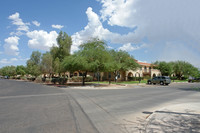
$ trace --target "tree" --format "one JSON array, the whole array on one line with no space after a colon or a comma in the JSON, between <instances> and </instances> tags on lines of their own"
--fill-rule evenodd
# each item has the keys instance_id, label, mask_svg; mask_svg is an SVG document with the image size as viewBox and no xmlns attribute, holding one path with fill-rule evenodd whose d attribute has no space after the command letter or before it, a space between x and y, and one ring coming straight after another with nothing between
<instances>
[{"instance_id":1,"label":"tree","mask_svg":"<svg viewBox=\"0 0 200 133\"><path fill-rule=\"evenodd\" d=\"M50 53L51 52L47 52L43 54L42 57L41 65L41 69L44 74L47 74L48 72L49 76L49 78L52 73L53 71L52 65L53 67L53 59Z\"/></svg>"},{"instance_id":2,"label":"tree","mask_svg":"<svg viewBox=\"0 0 200 133\"><path fill-rule=\"evenodd\" d=\"M57 39L58 47L54 46L51 48L50 53L52 57L53 62L52 67L53 65L53 70L55 73L59 73L60 76L60 73L65 72L62 67L61 64L63 62L64 58L70 55L71 46L72 44L72 40L70 36L68 36L64 31L64 33L61 31L58 36Z\"/></svg>"},{"instance_id":3,"label":"tree","mask_svg":"<svg viewBox=\"0 0 200 133\"><path fill-rule=\"evenodd\" d=\"M158 62L158 61L153 64L155 64L155 68L159 70L160 70L161 74L164 76L171 76L171 75L173 71L172 64L170 63L168 63L164 61Z\"/></svg>"},{"instance_id":4,"label":"tree","mask_svg":"<svg viewBox=\"0 0 200 133\"><path fill-rule=\"evenodd\" d=\"M119 51L112 50L110 51L111 59L107 65L108 71L113 72L115 77L117 77L119 72L122 71L135 70L140 67L139 64L136 63L134 57L130 55L126 52L121 50ZM115 83L117 80L117 78L115 78Z\"/></svg>"},{"instance_id":5,"label":"tree","mask_svg":"<svg viewBox=\"0 0 200 133\"><path fill-rule=\"evenodd\" d=\"M160 70L162 74L162 75L166 76L170 76L174 73L178 79L182 79L183 75L186 79L187 78L190 76L196 77L194 76L198 75L199 70L191 64L185 61L176 61L172 62L158 61L153 64L156 64L156 68Z\"/></svg>"},{"instance_id":6,"label":"tree","mask_svg":"<svg viewBox=\"0 0 200 133\"><path fill-rule=\"evenodd\" d=\"M61 31L58 36L57 38L57 42L59 47L58 46L58 51L57 55L61 62L62 62L65 57L70 55L71 48L72 42L72 41L71 37L67 35L68 34L64 32L64 33Z\"/></svg>"},{"instance_id":7,"label":"tree","mask_svg":"<svg viewBox=\"0 0 200 133\"><path fill-rule=\"evenodd\" d=\"M19 75L24 76L26 73L26 67L22 65L20 65L16 67L16 71L17 75Z\"/></svg>"},{"instance_id":8,"label":"tree","mask_svg":"<svg viewBox=\"0 0 200 133\"><path fill-rule=\"evenodd\" d=\"M92 39L85 43L80 46L80 50L76 53L73 55L69 57L66 57L63 62L62 65L65 71L69 71L71 72L78 71L83 73L83 85L85 85L85 80L88 71L93 72L102 72L105 70L106 66L105 64L109 61L109 54L106 49L106 45L105 42L102 41L97 39Z\"/></svg>"},{"instance_id":9,"label":"tree","mask_svg":"<svg viewBox=\"0 0 200 133\"><path fill-rule=\"evenodd\" d=\"M16 67L14 66L6 66L2 68L1 69L0 71L1 75L6 76L16 76Z\"/></svg>"},{"instance_id":10,"label":"tree","mask_svg":"<svg viewBox=\"0 0 200 133\"><path fill-rule=\"evenodd\" d=\"M41 73L40 65L41 61L41 53L38 51L33 51L31 55L29 60L27 62L27 73L32 75L36 77L38 77Z\"/></svg>"}]
</instances>

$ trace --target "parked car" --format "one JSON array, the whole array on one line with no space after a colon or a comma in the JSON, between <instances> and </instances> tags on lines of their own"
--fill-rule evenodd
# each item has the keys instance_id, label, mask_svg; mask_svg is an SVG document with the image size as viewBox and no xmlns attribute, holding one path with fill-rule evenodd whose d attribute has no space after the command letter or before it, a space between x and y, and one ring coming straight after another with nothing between
<instances>
[{"instance_id":1,"label":"parked car","mask_svg":"<svg viewBox=\"0 0 200 133\"><path fill-rule=\"evenodd\" d=\"M150 78L147 82L147 84L154 84L167 85L171 83L171 79L167 76L158 76L156 77L155 77L151 79Z\"/></svg>"},{"instance_id":2,"label":"parked car","mask_svg":"<svg viewBox=\"0 0 200 133\"><path fill-rule=\"evenodd\" d=\"M191 78L187 80L189 81L187 82L191 83L196 82L200 82L200 78Z\"/></svg>"}]
</instances>

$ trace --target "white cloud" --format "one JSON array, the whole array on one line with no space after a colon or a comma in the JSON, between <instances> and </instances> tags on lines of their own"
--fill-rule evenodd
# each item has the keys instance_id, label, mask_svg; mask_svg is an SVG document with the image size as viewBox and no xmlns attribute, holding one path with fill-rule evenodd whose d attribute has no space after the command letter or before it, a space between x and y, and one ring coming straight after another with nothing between
<instances>
[{"instance_id":1,"label":"white cloud","mask_svg":"<svg viewBox=\"0 0 200 133\"><path fill-rule=\"evenodd\" d=\"M17 30L20 31L25 31L25 32L29 31L29 29L28 25L30 25L30 23L24 23L20 17L19 13L17 11L16 13L9 16L8 19L12 20L12 24L18 26Z\"/></svg>"},{"instance_id":2,"label":"white cloud","mask_svg":"<svg viewBox=\"0 0 200 133\"><path fill-rule=\"evenodd\" d=\"M18 59L16 58L12 58L9 60L14 61L18 61Z\"/></svg>"},{"instance_id":3,"label":"white cloud","mask_svg":"<svg viewBox=\"0 0 200 133\"><path fill-rule=\"evenodd\" d=\"M10 35L13 36L13 35L20 36L24 34L23 32L19 31L15 32L11 32Z\"/></svg>"},{"instance_id":4,"label":"white cloud","mask_svg":"<svg viewBox=\"0 0 200 133\"><path fill-rule=\"evenodd\" d=\"M7 59L1 59L0 62L2 64L10 64L11 62Z\"/></svg>"},{"instance_id":5,"label":"white cloud","mask_svg":"<svg viewBox=\"0 0 200 133\"><path fill-rule=\"evenodd\" d=\"M19 60L16 58L7 59L5 58L0 60L0 64L11 64Z\"/></svg>"},{"instance_id":6,"label":"white cloud","mask_svg":"<svg viewBox=\"0 0 200 133\"><path fill-rule=\"evenodd\" d=\"M13 55L17 56L19 54L19 50L18 45L19 45L18 41L20 38L16 36L12 37L9 37L3 41L5 41L4 47L5 51L5 53L9 55Z\"/></svg>"},{"instance_id":7,"label":"white cloud","mask_svg":"<svg viewBox=\"0 0 200 133\"><path fill-rule=\"evenodd\" d=\"M38 27L40 26L40 23L37 21L32 21L33 24Z\"/></svg>"},{"instance_id":8,"label":"white cloud","mask_svg":"<svg viewBox=\"0 0 200 133\"><path fill-rule=\"evenodd\" d=\"M53 31L49 32L49 33L43 30L33 30L35 31L27 32L27 36L30 38L32 38L28 41L28 45L30 48L43 50L47 51L48 50L54 45L57 46L57 42L56 39L58 35L59 34L55 31Z\"/></svg>"},{"instance_id":9,"label":"white cloud","mask_svg":"<svg viewBox=\"0 0 200 133\"><path fill-rule=\"evenodd\" d=\"M139 45L133 46L132 47L131 43L126 43L128 44L125 44L121 47L119 47L119 50L127 51L128 52L141 49L142 48L146 47L146 44Z\"/></svg>"},{"instance_id":10,"label":"white cloud","mask_svg":"<svg viewBox=\"0 0 200 133\"><path fill-rule=\"evenodd\" d=\"M142 41L142 39L146 37L150 41L155 44L155 43L170 42L175 40L179 40L183 42L188 44L192 39L194 45L193 46L200 50L200 45L196 45L200 43L199 35L200 37L200 31L199 33L200 27L199 25L200 21L200 16L197 15L200 10L199 6L200 2L199 0L192 0L194 1L187 0L181 1L183 0L175 0L171 1L161 0L118 0L113 1L109 0L98 0L102 3L101 16L103 20L108 22L108 24L131 28L136 27L135 34L131 33L132 38L135 40ZM133 43L132 41L129 43Z\"/></svg>"},{"instance_id":11,"label":"white cloud","mask_svg":"<svg viewBox=\"0 0 200 133\"><path fill-rule=\"evenodd\" d=\"M78 50L79 45L91 39L91 38L95 38L98 37L100 39L107 40L112 39L109 37L113 36L113 40L119 36L118 34L115 34L111 32L107 29L103 28L103 27L98 15L97 14L93 12L91 7L89 7L86 12L88 19L89 22L88 22L87 26L84 27L84 29L80 31L75 33L72 37L73 44L71 49L72 51L73 52Z\"/></svg>"},{"instance_id":12,"label":"white cloud","mask_svg":"<svg viewBox=\"0 0 200 133\"><path fill-rule=\"evenodd\" d=\"M77 50L79 45L92 37L97 37L104 40L109 41L113 44L127 44L123 47L132 44L133 49L137 48L141 44L145 43L150 46L147 49L153 53L161 53L150 57L157 59L157 55L158 56L162 57L166 49L162 49L169 43L173 43L176 47L176 49L183 47L190 49L189 51L193 53L194 56L187 55L179 51L182 57L186 58L188 57L193 58L200 57L199 52L200 54L200 38L199 40L200 32L200 17L198 14L200 11L199 4L200 6L200 0L194 0L193 1L187 0L172 0L168 1L164 0L101 0L97 0L102 4L102 8L100 11L100 17L89 7L86 12L88 19L88 24L84 28L84 29L72 35L73 44L72 47L72 51ZM110 30L103 27L102 23L108 23L108 25L113 26L126 27L133 31L126 34L120 34L120 32L113 33ZM168 55L172 52L168 49ZM178 44L172 42L177 42L182 45L176 45ZM194 64L195 64L195 61L190 61ZM150 54L150 52L146 52L146 54ZM178 58L176 55L174 58Z\"/></svg>"},{"instance_id":13,"label":"white cloud","mask_svg":"<svg viewBox=\"0 0 200 133\"><path fill-rule=\"evenodd\" d=\"M72 39L73 43L72 48L72 52L78 50L79 45L91 39L92 38L94 38L99 37L97 38L104 40L112 42L110 43L119 44L136 43L137 43L139 39L135 39L137 38L133 36L136 34L134 32L130 32L126 34L122 35L121 35L118 33L114 33L103 27L102 23L100 20L99 16L94 12L93 12L91 7L89 7L86 12L88 19L89 22L88 22L87 26L84 27L84 29L72 35Z\"/></svg>"},{"instance_id":14,"label":"white cloud","mask_svg":"<svg viewBox=\"0 0 200 133\"><path fill-rule=\"evenodd\" d=\"M61 29L65 26L59 25L52 25L52 28Z\"/></svg>"}]
</instances>

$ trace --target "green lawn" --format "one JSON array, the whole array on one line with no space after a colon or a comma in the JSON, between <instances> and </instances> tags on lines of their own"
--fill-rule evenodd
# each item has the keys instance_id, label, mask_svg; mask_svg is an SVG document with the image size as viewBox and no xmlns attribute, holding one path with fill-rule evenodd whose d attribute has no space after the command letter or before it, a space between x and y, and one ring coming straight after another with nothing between
<instances>
[{"instance_id":1,"label":"green lawn","mask_svg":"<svg viewBox=\"0 0 200 133\"><path fill-rule=\"evenodd\" d=\"M119 81L115 83L116 82L112 81L111 84L137 84L140 82L138 81ZM87 83L100 84L109 84L109 82L107 81L101 81L97 82L99 81L95 81L93 82L89 82ZM188 80L171 80L171 82L188 82ZM147 83L147 80L141 80L140 83Z\"/></svg>"},{"instance_id":2,"label":"green lawn","mask_svg":"<svg viewBox=\"0 0 200 133\"><path fill-rule=\"evenodd\" d=\"M188 82L188 80L171 80L171 82Z\"/></svg>"},{"instance_id":3,"label":"green lawn","mask_svg":"<svg viewBox=\"0 0 200 133\"><path fill-rule=\"evenodd\" d=\"M115 83L116 82L112 81L111 84L137 84L140 82L138 81L119 81ZM95 81L97 82L87 82L90 83L99 84L97 83L101 84L109 84L109 82L107 81L99 81L101 82ZM147 83L147 80L141 80L140 84L141 83Z\"/></svg>"}]
</instances>

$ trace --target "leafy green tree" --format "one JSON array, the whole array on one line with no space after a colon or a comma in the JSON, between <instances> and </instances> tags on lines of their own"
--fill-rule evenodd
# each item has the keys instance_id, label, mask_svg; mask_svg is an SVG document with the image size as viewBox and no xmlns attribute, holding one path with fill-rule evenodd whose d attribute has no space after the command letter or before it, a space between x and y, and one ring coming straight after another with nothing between
<instances>
[{"instance_id":1,"label":"leafy green tree","mask_svg":"<svg viewBox=\"0 0 200 133\"><path fill-rule=\"evenodd\" d=\"M29 60L27 62L27 73L32 75L36 77L38 77L41 73L40 65L41 63L41 53L38 51L33 51L31 55Z\"/></svg>"},{"instance_id":2,"label":"leafy green tree","mask_svg":"<svg viewBox=\"0 0 200 133\"><path fill-rule=\"evenodd\" d=\"M71 37L67 35L68 34L64 32L64 33L61 31L58 36L57 38L57 42L59 47L58 46L58 51L57 56L60 60L62 62L65 57L70 55L71 48L72 42L72 41Z\"/></svg>"},{"instance_id":3,"label":"leafy green tree","mask_svg":"<svg viewBox=\"0 0 200 133\"><path fill-rule=\"evenodd\" d=\"M184 76L186 78L188 78L190 76L196 77L196 75L198 75L199 70L191 64L185 61L176 61L172 62L158 61L153 64L156 64L156 68L160 70L162 74L163 75L168 76L172 76L170 75L175 74L178 79L180 79Z\"/></svg>"},{"instance_id":4,"label":"leafy green tree","mask_svg":"<svg viewBox=\"0 0 200 133\"><path fill-rule=\"evenodd\" d=\"M140 67L138 63L136 63L134 57L130 55L126 52L121 50L119 51L112 50L110 51L111 59L107 64L108 71L113 72L115 76L116 78L117 76L120 71L122 71L135 70ZM115 82L117 81L117 77L116 79L115 77Z\"/></svg>"},{"instance_id":5,"label":"leafy green tree","mask_svg":"<svg viewBox=\"0 0 200 133\"><path fill-rule=\"evenodd\" d=\"M71 37L67 35L68 34L64 32L64 33L61 31L58 36L57 39L58 47L54 46L51 48L50 53L52 57L53 62L52 66L53 64L53 70L54 72L59 74L60 76L60 73L65 72L61 65L62 61L63 63L64 58L70 55L71 45L72 45L72 41Z\"/></svg>"},{"instance_id":6,"label":"leafy green tree","mask_svg":"<svg viewBox=\"0 0 200 133\"><path fill-rule=\"evenodd\" d=\"M106 65L105 65L109 60L109 54L106 49L106 45L105 42L102 41L97 39L93 39L85 43L80 46L80 50L78 52L71 56L66 58L65 59L62 64L62 65L66 72L67 71L71 71L71 72L75 71L79 71L83 73L83 85L85 85L85 80L88 71L93 72L102 72L106 69Z\"/></svg>"},{"instance_id":7,"label":"leafy green tree","mask_svg":"<svg viewBox=\"0 0 200 133\"><path fill-rule=\"evenodd\" d=\"M14 66L6 66L2 68L1 69L0 71L1 75L6 76L16 76L16 67Z\"/></svg>"},{"instance_id":8,"label":"leafy green tree","mask_svg":"<svg viewBox=\"0 0 200 133\"><path fill-rule=\"evenodd\" d=\"M164 61L158 62L158 61L153 64L157 65L154 67L159 70L160 70L161 74L164 76L171 76L172 72L173 72L173 68L171 63L168 63Z\"/></svg>"},{"instance_id":9,"label":"leafy green tree","mask_svg":"<svg viewBox=\"0 0 200 133\"><path fill-rule=\"evenodd\" d=\"M43 54L42 57L41 65L41 69L44 75L45 74L49 74L49 78L50 76L51 75L53 71L53 66L52 68L53 64L53 59L50 53L51 52L47 52Z\"/></svg>"},{"instance_id":10,"label":"leafy green tree","mask_svg":"<svg viewBox=\"0 0 200 133\"><path fill-rule=\"evenodd\" d=\"M24 76L26 73L26 67L22 65L20 65L16 67L16 71L17 75L19 75Z\"/></svg>"},{"instance_id":11,"label":"leafy green tree","mask_svg":"<svg viewBox=\"0 0 200 133\"><path fill-rule=\"evenodd\" d=\"M184 61L174 61L176 62L171 62L171 63L173 66L173 71L179 80L180 78L181 80L182 76L188 77L193 71L192 69L195 68L189 63Z\"/></svg>"},{"instance_id":12,"label":"leafy green tree","mask_svg":"<svg viewBox=\"0 0 200 133\"><path fill-rule=\"evenodd\" d=\"M61 64L61 63L58 57L54 60L53 65L54 67L53 68L54 72L59 74L59 76L62 71Z\"/></svg>"}]
</instances>

